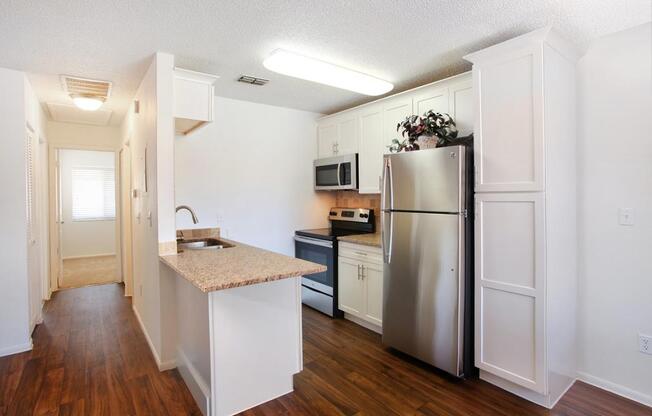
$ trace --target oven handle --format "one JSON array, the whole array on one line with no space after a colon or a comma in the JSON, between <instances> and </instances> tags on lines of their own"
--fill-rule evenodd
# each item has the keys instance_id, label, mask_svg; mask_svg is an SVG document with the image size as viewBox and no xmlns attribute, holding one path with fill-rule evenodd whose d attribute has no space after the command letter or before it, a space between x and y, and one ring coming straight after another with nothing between
<instances>
[{"instance_id":1,"label":"oven handle","mask_svg":"<svg viewBox=\"0 0 652 416\"><path fill-rule=\"evenodd\" d=\"M297 242L309 244L316 245L329 248L333 248L333 243L329 241L327 241L316 239L297 236L295 236L294 239Z\"/></svg>"}]
</instances>

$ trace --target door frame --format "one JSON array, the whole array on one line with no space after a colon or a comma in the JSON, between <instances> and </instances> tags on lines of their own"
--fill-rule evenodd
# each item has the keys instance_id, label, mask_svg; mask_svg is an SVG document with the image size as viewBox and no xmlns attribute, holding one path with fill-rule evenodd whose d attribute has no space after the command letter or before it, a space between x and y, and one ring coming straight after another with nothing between
<instances>
[{"instance_id":1,"label":"door frame","mask_svg":"<svg viewBox=\"0 0 652 416\"><path fill-rule=\"evenodd\" d=\"M121 220L119 224L120 230L119 234L120 240L120 266L125 287L125 296L133 296L133 242L132 203L131 191L132 187L131 160L132 155L128 140L117 152L118 157L117 162L119 167L118 178L120 216Z\"/></svg>"},{"instance_id":2,"label":"door frame","mask_svg":"<svg viewBox=\"0 0 652 416\"><path fill-rule=\"evenodd\" d=\"M119 150L114 147L93 145L69 144L56 144L50 143L48 146L48 166L49 194L48 202L50 255L48 272L49 278L49 293L59 290L59 280L62 269L61 240L60 225L60 212L57 212L57 201L60 197L60 184L56 182L61 179L57 176L59 166L57 157L60 150L78 150L110 152L114 154L114 169L119 173ZM116 180L115 186L116 198L116 258L121 251L121 222L120 211L118 207L121 192L120 187L120 180ZM54 268L54 262L58 262L58 267ZM120 273L120 280L123 281L122 271ZM120 269L122 261L118 261Z\"/></svg>"}]
</instances>

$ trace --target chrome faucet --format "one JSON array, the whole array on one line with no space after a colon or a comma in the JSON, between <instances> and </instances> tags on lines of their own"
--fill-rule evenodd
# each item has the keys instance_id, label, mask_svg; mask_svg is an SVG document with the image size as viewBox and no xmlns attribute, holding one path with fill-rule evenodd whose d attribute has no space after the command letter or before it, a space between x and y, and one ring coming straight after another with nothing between
<instances>
[{"instance_id":1,"label":"chrome faucet","mask_svg":"<svg viewBox=\"0 0 652 416\"><path fill-rule=\"evenodd\" d=\"M184 209L188 211L191 215L193 223L193 224L197 224L198 223L198 219L195 213L192 208L186 205L180 205L176 207L175 212L179 212L179 211Z\"/></svg>"}]
</instances>

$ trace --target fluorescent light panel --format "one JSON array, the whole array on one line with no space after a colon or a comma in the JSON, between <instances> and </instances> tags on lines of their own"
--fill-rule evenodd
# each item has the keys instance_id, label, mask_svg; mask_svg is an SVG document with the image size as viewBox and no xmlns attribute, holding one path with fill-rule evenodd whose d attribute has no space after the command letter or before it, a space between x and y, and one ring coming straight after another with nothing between
<instances>
[{"instance_id":1,"label":"fluorescent light panel","mask_svg":"<svg viewBox=\"0 0 652 416\"><path fill-rule=\"evenodd\" d=\"M266 68L275 72L294 77L372 96L376 96L384 94L392 90L394 86L388 82L368 75L319 60L300 55L280 49L278 49L271 54L263 63Z\"/></svg>"}]
</instances>

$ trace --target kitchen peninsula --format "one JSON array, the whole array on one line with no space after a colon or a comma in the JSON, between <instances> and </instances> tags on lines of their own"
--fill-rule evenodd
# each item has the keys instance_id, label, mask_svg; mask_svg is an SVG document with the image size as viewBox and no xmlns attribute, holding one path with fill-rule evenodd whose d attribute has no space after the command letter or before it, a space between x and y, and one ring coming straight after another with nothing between
<instances>
[{"instance_id":1,"label":"kitchen peninsula","mask_svg":"<svg viewBox=\"0 0 652 416\"><path fill-rule=\"evenodd\" d=\"M168 266L162 277L174 282L176 315L176 365L204 415L231 415L293 391L293 375L302 370L302 344L300 276L325 271L325 266L271 252L229 240L216 240L223 244L223 248L205 249L188 249L173 255L160 256L161 262Z\"/></svg>"}]
</instances>

